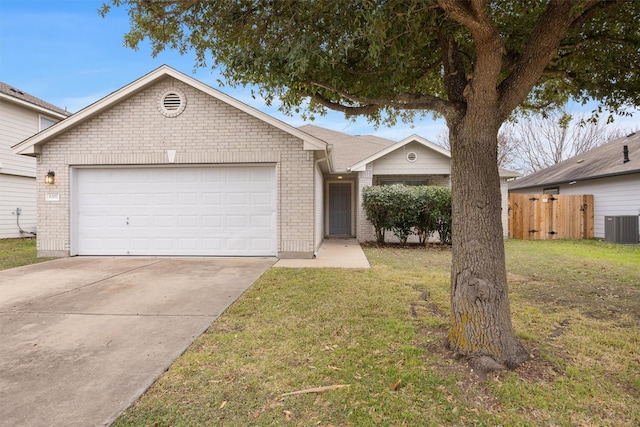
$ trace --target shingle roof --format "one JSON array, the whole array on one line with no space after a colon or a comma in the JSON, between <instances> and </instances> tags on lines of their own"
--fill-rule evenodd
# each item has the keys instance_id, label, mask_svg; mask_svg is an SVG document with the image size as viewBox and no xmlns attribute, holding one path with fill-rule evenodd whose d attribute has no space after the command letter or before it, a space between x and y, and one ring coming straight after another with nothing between
<instances>
[{"instance_id":1,"label":"shingle roof","mask_svg":"<svg viewBox=\"0 0 640 427\"><path fill-rule=\"evenodd\" d=\"M312 125L302 125L299 129L324 141L333 146L333 151L334 169L337 171L343 171L377 154L382 152L395 144L399 147L413 138L423 139L415 135L398 142L371 135L361 135L355 136ZM500 168L499 173L502 178L509 178L522 176L520 173ZM442 148L442 150L448 153L446 149Z\"/></svg>"},{"instance_id":2,"label":"shingle roof","mask_svg":"<svg viewBox=\"0 0 640 427\"><path fill-rule=\"evenodd\" d=\"M312 125L302 125L299 129L332 145L333 149L334 169L337 171L342 171L364 159L396 143L397 142L386 139L370 135L361 135L355 136Z\"/></svg>"},{"instance_id":3,"label":"shingle roof","mask_svg":"<svg viewBox=\"0 0 640 427\"><path fill-rule=\"evenodd\" d=\"M72 114L67 111L54 105L42 100L23 91L5 83L0 82L0 93L4 94L9 96L29 103L46 109L57 113L65 116L69 116Z\"/></svg>"},{"instance_id":4,"label":"shingle roof","mask_svg":"<svg viewBox=\"0 0 640 427\"><path fill-rule=\"evenodd\" d=\"M634 133L629 136L617 139L569 159L516 180L510 184L509 188L514 190L541 186L552 185L611 176L640 173L640 133ZM628 162L624 162L624 146L628 147Z\"/></svg>"}]
</instances>

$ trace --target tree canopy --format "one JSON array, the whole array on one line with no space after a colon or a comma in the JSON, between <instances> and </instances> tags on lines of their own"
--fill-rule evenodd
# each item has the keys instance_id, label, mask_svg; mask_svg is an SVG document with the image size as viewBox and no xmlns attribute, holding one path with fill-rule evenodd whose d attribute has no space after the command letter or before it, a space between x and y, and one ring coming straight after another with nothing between
<instances>
[{"instance_id":1,"label":"tree canopy","mask_svg":"<svg viewBox=\"0 0 640 427\"><path fill-rule=\"evenodd\" d=\"M517 340L510 317L501 216L501 197L497 161L499 128L518 108L551 109L573 99L578 101L597 100L600 111L624 114L626 107L640 105L640 2L616 0L535 0L507 1L473 0L111 0L112 5L128 7L132 27L124 42L133 49L148 38L155 54L167 48L196 53L196 66L217 67L229 84L255 84L268 102L278 98L286 112L303 107L314 114L333 109L350 116L362 115L379 124L411 119L416 114L431 112L446 119L451 146L452 222L451 325L447 344L454 354L511 368L516 367L530 356ZM103 5L102 14L108 13L110 5Z\"/></svg>"},{"instance_id":2,"label":"tree canopy","mask_svg":"<svg viewBox=\"0 0 640 427\"><path fill-rule=\"evenodd\" d=\"M218 67L228 83L257 85L267 100L279 97L285 110L296 108L307 99L312 99L311 110L317 112L330 108L351 115L366 115L378 122L410 117L412 112L432 111L445 117L465 108L464 90L482 66L484 51L478 47L479 35L493 41L488 49L501 57L495 83L501 96L501 122L517 107L546 108L564 104L568 99L599 101L604 109L618 113L624 112L626 106L640 104L637 71L640 67L639 2L582 0L564 1L499 1L405 0L379 1L329 0L209 0L113 0L112 4L128 6L133 28L125 37L125 45L135 48L145 39L150 39L154 55L167 48L196 53L198 66Z\"/></svg>"}]
</instances>

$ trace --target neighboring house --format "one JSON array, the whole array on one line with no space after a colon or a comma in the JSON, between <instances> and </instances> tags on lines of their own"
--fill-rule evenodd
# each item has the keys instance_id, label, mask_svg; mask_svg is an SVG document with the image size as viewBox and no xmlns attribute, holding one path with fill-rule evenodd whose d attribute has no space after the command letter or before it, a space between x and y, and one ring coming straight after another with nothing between
<instances>
[{"instance_id":1,"label":"neighboring house","mask_svg":"<svg viewBox=\"0 0 640 427\"><path fill-rule=\"evenodd\" d=\"M28 94L7 84L0 82L0 238L13 238L33 236L36 229L36 159L15 154L10 148L16 144L59 121L69 116L68 112Z\"/></svg>"},{"instance_id":2,"label":"neighboring house","mask_svg":"<svg viewBox=\"0 0 640 427\"><path fill-rule=\"evenodd\" d=\"M50 170L56 174L54 184L38 183L38 256L101 255L196 255L312 257L325 237L356 236L360 241L373 239L373 228L366 220L359 201L362 188L367 185L402 182L409 184L450 185L450 156L448 151L415 135L397 143L372 136L351 136L313 126L293 127L236 100L167 66L162 66L56 125L14 146L16 153L38 157L38 177L44 177ZM504 184L503 210L506 218L506 188ZM514 174L505 172L503 179Z\"/></svg>"},{"instance_id":3,"label":"neighboring house","mask_svg":"<svg viewBox=\"0 0 640 427\"><path fill-rule=\"evenodd\" d=\"M573 195L590 194L594 196L594 237L605 238L605 216L640 216L640 133L634 133L625 137L617 139L562 162L513 181L509 186L509 192L524 194L550 194Z\"/></svg>"}]
</instances>

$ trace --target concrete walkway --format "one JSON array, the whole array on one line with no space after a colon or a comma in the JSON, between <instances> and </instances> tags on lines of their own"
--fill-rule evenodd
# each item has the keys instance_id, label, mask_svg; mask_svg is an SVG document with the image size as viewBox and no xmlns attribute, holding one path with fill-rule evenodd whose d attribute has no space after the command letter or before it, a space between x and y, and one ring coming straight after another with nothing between
<instances>
[{"instance_id":1,"label":"concrete walkway","mask_svg":"<svg viewBox=\"0 0 640 427\"><path fill-rule=\"evenodd\" d=\"M273 267L302 268L370 268L369 262L356 239L325 239L318 250L316 258L310 259L279 259Z\"/></svg>"},{"instance_id":2,"label":"concrete walkway","mask_svg":"<svg viewBox=\"0 0 640 427\"><path fill-rule=\"evenodd\" d=\"M209 258L76 257L62 259L0 272L0 426L103 426L111 424L122 410L131 405L214 320L275 262L275 258Z\"/></svg>"}]
</instances>

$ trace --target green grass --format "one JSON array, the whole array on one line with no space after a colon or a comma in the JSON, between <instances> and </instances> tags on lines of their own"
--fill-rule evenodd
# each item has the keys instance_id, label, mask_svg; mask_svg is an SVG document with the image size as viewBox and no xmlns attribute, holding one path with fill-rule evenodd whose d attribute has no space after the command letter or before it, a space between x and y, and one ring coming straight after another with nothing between
<instances>
[{"instance_id":1,"label":"green grass","mask_svg":"<svg viewBox=\"0 0 640 427\"><path fill-rule=\"evenodd\" d=\"M636 426L640 422L640 248L592 242L507 242L507 259L511 288L512 314L517 333L535 358L514 372L500 372L481 382L463 361L453 360L443 347L447 331L450 251L433 249L369 248L365 251L373 267L369 270L321 269L271 269L180 357L146 394L118 419L115 426L169 426L219 425L240 426L293 425L358 426L473 425L482 426L595 425ZM315 387L348 384L347 388L282 397L284 393Z\"/></svg>"},{"instance_id":2,"label":"green grass","mask_svg":"<svg viewBox=\"0 0 640 427\"><path fill-rule=\"evenodd\" d=\"M499 372L481 381L463 361L453 360L444 347L448 324L450 250L391 247L364 249L373 267L369 270L325 269L270 269L200 337L143 396L116 421L115 426L264 426L268 425L397 426L433 425L470 426L640 426L640 247L615 245L596 241L560 241L532 242L506 241L507 264L513 322L518 335L534 357L514 372ZM0 240L0 270L37 262L34 239ZM348 384L347 388L282 397L284 393L315 387Z\"/></svg>"},{"instance_id":3,"label":"green grass","mask_svg":"<svg viewBox=\"0 0 640 427\"><path fill-rule=\"evenodd\" d=\"M0 239L0 270L12 268L41 262L49 260L51 258L36 258L36 240L32 238L25 238L23 239Z\"/></svg>"}]
</instances>

